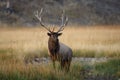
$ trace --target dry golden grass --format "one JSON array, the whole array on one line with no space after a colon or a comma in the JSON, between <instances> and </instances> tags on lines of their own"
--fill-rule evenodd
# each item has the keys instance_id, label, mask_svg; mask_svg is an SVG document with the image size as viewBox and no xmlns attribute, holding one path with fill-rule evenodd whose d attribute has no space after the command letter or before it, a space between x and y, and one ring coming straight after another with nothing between
<instances>
[{"instance_id":1,"label":"dry golden grass","mask_svg":"<svg viewBox=\"0 0 120 80\"><path fill-rule=\"evenodd\" d=\"M94 51L95 54L100 55L98 54L102 52L105 53L107 55L111 56L115 53L116 57L118 55L119 57L120 53L120 28L118 27L113 26L111 27L103 27L105 26L99 27L78 27L80 28L76 27L72 26L73 27L66 27L64 31L63 30L63 35L59 37L61 42L69 46L73 49L73 51L80 51L82 55L82 53L88 54L90 54L86 52L89 51ZM34 53L34 52L42 54L45 54L41 52L45 51L43 50L47 50L47 44L48 40L47 31L43 28L35 27L37 28L25 28L21 27L23 28L1 28L0 31L0 48L1 52L5 52L16 53L21 54L18 56L22 56L26 53L30 53L28 52ZM78 52L77 52L77 54L81 54Z\"/></svg>"}]
</instances>

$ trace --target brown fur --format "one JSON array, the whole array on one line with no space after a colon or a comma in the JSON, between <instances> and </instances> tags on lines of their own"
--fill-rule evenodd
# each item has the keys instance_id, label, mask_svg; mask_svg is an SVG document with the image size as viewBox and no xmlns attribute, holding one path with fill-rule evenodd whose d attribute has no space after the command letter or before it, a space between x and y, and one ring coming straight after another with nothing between
<instances>
[{"instance_id":1,"label":"brown fur","mask_svg":"<svg viewBox=\"0 0 120 80\"><path fill-rule=\"evenodd\" d=\"M59 61L61 66L61 69L63 69L63 68L67 71L69 71L69 67L70 67L71 60L67 59L69 58L67 56L64 60L63 57L65 55L59 55L59 52L58 54L60 47L59 40L58 39L59 33L58 33L52 32L54 33L48 33L49 38L48 43L48 47L51 59L52 59L54 68L55 68L55 61ZM60 35L61 35L61 34L60 33Z\"/></svg>"},{"instance_id":2,"label":"brown fur","mask_svg":"<svg viewBox=\"0 0 120 80\"><path fill-rule=\"evenodd\" d=\"M49 50L52 56L56 55L59 50L59 46L60 48L58 40L56 41L54 41L50 38L49 37L48 46Z\"/></svg>"}]
</instances>

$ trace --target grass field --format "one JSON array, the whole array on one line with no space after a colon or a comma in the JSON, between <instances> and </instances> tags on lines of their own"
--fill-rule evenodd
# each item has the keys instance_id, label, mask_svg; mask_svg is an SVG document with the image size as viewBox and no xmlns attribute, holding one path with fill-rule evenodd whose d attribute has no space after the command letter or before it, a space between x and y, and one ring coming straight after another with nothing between
<instances>
[{"instance_id":1,"label":"grass field","mask_svg":"<svg viewBox=\"0 0 120 80\"><path fill-rule=\"evenodd\" d=\"M27 59L31 59L36 56L39 57L48 57L47 50L47 43L48 39L47 32L44 28L35 27L29 28L20 27L16 28L0 28L0 80L91 80L84 77L92 78L98 76L102 76L103 80L114 80L112 79L117 80L120 76L120 29L119 25L118 27L113 26L109 27L103 27L105 26L99 27L75 27L71 26L73 27L66 27L64 31L63 30L63 35L59 37L60 41L60 42L64 43L72 48L74 57L102 57L113 58L113 59L107 62L99 64L96 64L92 66L88 65L75 64L72 64L71 69L69 73L65 73L64 71L57 70L59 71L55 71L50 63L47 65L42 65L36 66L32 64L25 65L24 60L27 56ZM106 73L109 76L105 77ZM93 69L94 67L94 71L92 71ZM114 65L116 66L111 66ZM86 70L89 69L88 71ZM100 79L95 79L98 80Z\"/></svg>"},{"instance_id":2,"label":"grass field","mask_svg":"<svg viewBox=\"0 0 120 80\"><path fill-rule=\"evenodd\" d=\"M73 49L74 53L74 56L93 57L119 57L120 55L120 29L118 26L117 28L111 27L107 28L101 27L88 27L76 28L70 27L72 28L67 27L69 28L65 28L64 32L63 30L63 35L59 37L60 41L65 44L69 46ZM36 27L37 28L1 28L0 31L0 53L13 53L21 55L22 56L27 54L25 53L39 53L40 56L47 56L47 45L48 39L47 32L44 28L40 28ZM46 53L43 53L44 52Z\"/></svg>"}]
</instances>

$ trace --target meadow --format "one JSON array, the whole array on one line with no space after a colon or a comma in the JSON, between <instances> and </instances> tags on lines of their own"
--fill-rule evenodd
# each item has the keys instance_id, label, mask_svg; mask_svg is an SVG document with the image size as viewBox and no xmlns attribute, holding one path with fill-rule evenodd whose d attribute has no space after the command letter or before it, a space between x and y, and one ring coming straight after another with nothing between
<instances>
[{"instance_id":1,"label":"meadow","mask_svg":"<svg viewBox=\"0 0 120 80\"><path fill-rule=\"evenodd\" d=\"M64 31L62 33L64 34L59 37L60 41L61 42L71 47L73 51L73 57L95 57L99 58L103 57L110 58L110 61L102 63L91 65L85 65L73 63L71 66L71 69L69 73L67 73L58 69L57 70L57 71L53 69L52 64L50 63L46 65L41 65L25 64L25 60L31 60L35 57L41 58L42 57L48 57L47 50L47 45L48 39L47 32L44 28L36 27L14 27L8 28L4 27L0 28L0 80L93 80L91 79L98 80L116 80L120 78L120 31L120 27L112 26L92 26L94 27L89 26L81 27L72 26L68 27L65 27Z\"/></svg>"}]
</instances>

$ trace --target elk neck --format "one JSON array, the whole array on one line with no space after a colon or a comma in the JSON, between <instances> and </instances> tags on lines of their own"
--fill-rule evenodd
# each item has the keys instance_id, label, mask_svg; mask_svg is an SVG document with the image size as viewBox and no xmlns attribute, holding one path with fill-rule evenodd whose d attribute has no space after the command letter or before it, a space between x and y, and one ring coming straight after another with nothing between
<instances>
[{"instance_id":1,"label":"elk neck","mask_svg":"<svg viewBox=\"0 0 120 80\"><path fill-rule=\"evenodd\" d=\"M59 51L60 45L59 44L59 40L58 39L54 41L53 39L49 38L48 43L48 47L51 54L52 55L57 55L55 54Z\"/></svg>"}]
</instances>

